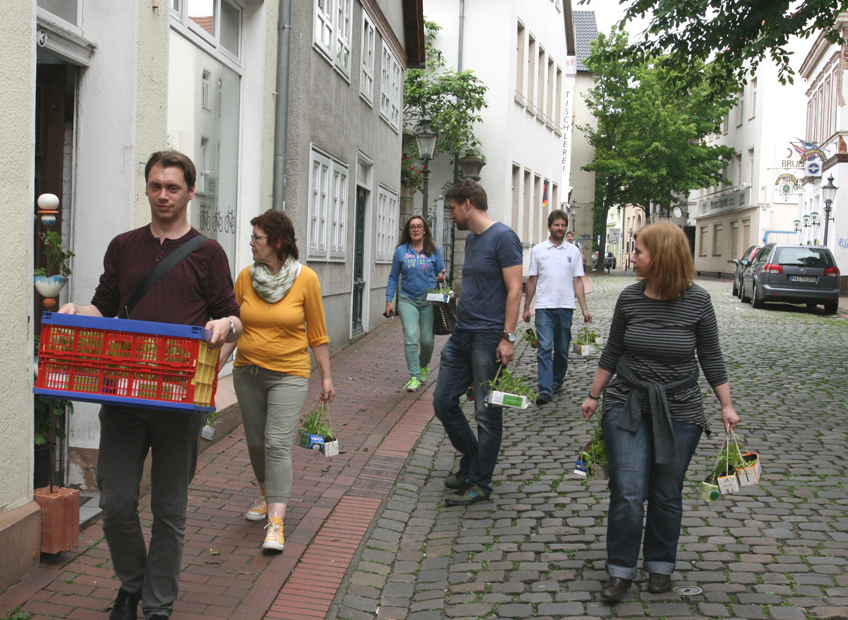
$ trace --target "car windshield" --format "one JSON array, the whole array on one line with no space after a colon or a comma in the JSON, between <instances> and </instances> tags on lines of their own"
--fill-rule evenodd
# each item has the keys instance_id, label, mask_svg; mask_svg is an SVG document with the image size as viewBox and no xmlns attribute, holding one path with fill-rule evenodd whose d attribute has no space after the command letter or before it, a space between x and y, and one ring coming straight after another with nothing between
<instances>
[{"instance_id":1,"label":"car windshield","mask_svg":"<svg viewBox=\"0 0 848 620\"><path fill-rule=\"evenodd\" d=\"M832 259L829 251L823 248L818 249L814 248L796 247L781 248L778 258L778 263L782 266L813 267L828 267L832 265Z\"/></svg>"}]
</instances>

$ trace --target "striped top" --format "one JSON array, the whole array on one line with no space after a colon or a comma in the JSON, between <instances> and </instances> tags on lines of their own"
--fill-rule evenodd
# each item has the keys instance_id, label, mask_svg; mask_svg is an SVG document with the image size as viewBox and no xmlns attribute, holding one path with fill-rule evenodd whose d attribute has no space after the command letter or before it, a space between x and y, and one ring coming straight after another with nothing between
<instances>
[{"instance_id":1,"label":"striped top","mask_svg":"<svg viewBox=\"0 0 848 620\"><path fill-rule=\"evenodd\" d=\"M655 300L644 295L644 282L637 282L622 291L615 308L608 340L600 358L599 366L614 374L619 357L625 354L628 365L640 379L664 384L682 379L696 371L698 362L710 386L714 388L728 381L725 365L719 344L716 318L709 294L701 286L694 285L681 297L671 301ZM696 386L666 395L672 419L697 425L708 431L700 386ZM615 405L623 405L629 389L624 383L605 389L603 409L605 413Z\"/></svg>"}]
</instances>

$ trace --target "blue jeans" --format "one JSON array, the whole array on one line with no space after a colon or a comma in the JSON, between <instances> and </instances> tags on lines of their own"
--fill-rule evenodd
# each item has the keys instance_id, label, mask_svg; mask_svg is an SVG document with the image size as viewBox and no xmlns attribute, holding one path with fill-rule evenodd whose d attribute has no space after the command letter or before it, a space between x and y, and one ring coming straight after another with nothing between
<instances>
[{"instance_id":1,"label":"blue jeans","mask_svg":"<svg viewBox=\"0 0 848 620\"><path fill-rule=\"evenodd\" d=\"M424 300L416 300L402 294L398 296L397 310L402 322L404 337L404 350L410 376L418 378L421 367L429 365L434 348L434 333L433 328L434 312L432 302Z\"/></svg>"},{"instance_id":2,"label":"blue jeans","mask_svg":"<svg viewBox=\"0 0 848 620\"><path fill-rule=\"evenodd\" d=\"M700 426L672 420L677 449L677 462L671 465L658 465L653 462L653 442L650 416L643 414L638 431L634 434L617 427L623 407L617 405L603 415L602 423L604 438L609 458L609 478L610 498L607 533L607 572L612 578L633 579L637 574L637 565L643 529L643 504L647 499L648 505L644 528L643 567L646 572L670 575L674 572L682 515L682 491L687 467L698 444L702 431Z\"/></svg>"},{"instance_id":3,"label":"blue jeans","mask_svg":"<svg viewBox=\"0 0 848 620\"><path fill-rule=\"evenodd\" d=\"M458 473L460 478L464 476L490 493L492 477L499 454L503 429L503 411L502 407L488 406L484 401L489 389L487 383L495 378L500 364L496 359L496 352L502 336L501 332L477 332L455 329L441 351L439 374L433 396L434 415L442 422L448 437L455 449L461 453ZM474 388L474 417L477 424L476 437L460 405L460 398L472 384Z\"/></svg>"},{"instance_id":4,"label":"blue jeans","mask_svg":"<svg viewBox=\"0 0 848 620\"><path fill-rule=\"evenodd\" d=\"M544 392L551 395L553 391L553 386L563 383L568 364L568 356L571 339L571 332L573 309L557 308L549 309L536 309L535 322L537 338L538 382L539 393Z\"/></svg>"}]
</instances>

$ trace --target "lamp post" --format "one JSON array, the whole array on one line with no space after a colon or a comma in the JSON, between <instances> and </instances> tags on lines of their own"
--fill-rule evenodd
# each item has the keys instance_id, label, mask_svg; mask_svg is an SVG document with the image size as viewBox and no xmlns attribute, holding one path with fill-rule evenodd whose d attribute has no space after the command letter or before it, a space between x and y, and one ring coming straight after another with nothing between
<instances>
[{"instance_id":1,"label":"lamp post","mask_svg":"<svg viewBox=\"0 0 848 620\"><path fill-rule=\"evenodd\" d=\"M630 259L632 251L632 244L633 230L631 226L628 230L627 256L627 267L626 271L630 269L631 259Z\"/></svg>"},{"instance_id":2,"label":"lamp post","mask_svg":"<svg viewBox=\"0 0 848 620\"><path fill-rule=\"evenodd\" d=\"M575 232L576 237L576 223L577 215L579 207L575 197L572 203L570 209L572 213L572 231Z\"/></svg>"},{"instance_id":3,"label":"lamp post","mask_svg":"<svg viewBox=\"0 0 848 620\"><path fill-rule=\"evenodd\" d=\"M833 177L831 174L828 178L828 183L822 187L822 193L825 205L824 209L825 215L824 246L827 246L828 234L828 222L835 219L830 217L832 205L835 198L838 187L833 184Z\"/></svg>"},{"instance_id":4,"label":"lamp post","mask_svg":"<svg viewBox=\"0 0 848 620\"><path fill-rule=\"evenodd\" d=\"M433 159L438 134L430 129L431 119L425 115L420 120L420 128L418 132L414 134L416 140L419 156L424 164L422 171L423 180L422 185L423 205L422 210L422 214L425 220L428 220L429 213L428 204L428 189L429 169L428 164L429 160Z\"/></svg>"}]
</instances>

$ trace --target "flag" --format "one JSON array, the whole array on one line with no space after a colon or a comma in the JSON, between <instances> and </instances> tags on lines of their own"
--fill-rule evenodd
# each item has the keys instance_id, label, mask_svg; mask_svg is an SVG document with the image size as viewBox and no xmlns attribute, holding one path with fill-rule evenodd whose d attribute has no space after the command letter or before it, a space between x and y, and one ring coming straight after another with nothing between
<instances>
[{"instance_id":1,"label":"flag","mask_svg":"<svg viewBox=\"0 0 848 620\"><path fill-rule=\"evenodd\" d=\"M548 184L549 180L545 179L543 189L542 204L543 208L547 208L548 204Z\"/></svg>"}]
</instances>

